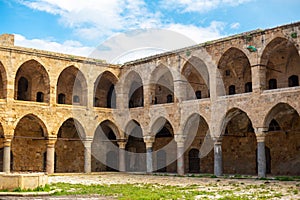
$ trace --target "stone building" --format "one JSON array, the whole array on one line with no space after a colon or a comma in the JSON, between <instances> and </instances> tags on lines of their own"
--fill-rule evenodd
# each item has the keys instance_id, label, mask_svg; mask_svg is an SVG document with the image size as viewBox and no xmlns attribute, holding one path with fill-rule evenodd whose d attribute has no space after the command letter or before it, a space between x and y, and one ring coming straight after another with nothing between
<instances>
[{"instance_id":1,"label":"stone building","mask_svg":"<svg viewBox=\"0 0 300 200\"><path fill-rule=\"evenodd\" d=\"M0 170L5 172L16 171L45 171L49 173L62 172L123 171L196 173L233 174L248 174L263 177L267 175L300 175L300 89L299 85L300 67L300 23L295 23L265 30L257 30L129 62L121 66L114 65L98 60L14 46L14 36L7 34L0 36Z\"/></svg>"}]
</instances>

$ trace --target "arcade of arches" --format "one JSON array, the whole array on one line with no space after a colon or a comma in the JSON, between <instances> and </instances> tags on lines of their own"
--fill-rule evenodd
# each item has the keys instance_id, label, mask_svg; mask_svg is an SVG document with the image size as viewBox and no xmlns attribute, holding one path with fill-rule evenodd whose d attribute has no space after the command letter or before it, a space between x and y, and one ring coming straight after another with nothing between
<instances>
[{"instance_id":1,"label":"arcade of arches","mask_svg":"<svg viewBox=\"0 0 300 200\"><path fill-rule=\"evenodd\" d=\"M120 67L91 59L17 47L0 42L0 171L9 172L43 172L54 173L116 171L159 173L213 173L218 176L225 174L239 174L264 176L271 175L300 175L300 96L299 78L300 74L300 38L290 33L300 33L300 22L271 29L243 34L196 46L127 63ZM0 41L11 40L13 35L0 35Z\"/></svg>"}]
</instances>

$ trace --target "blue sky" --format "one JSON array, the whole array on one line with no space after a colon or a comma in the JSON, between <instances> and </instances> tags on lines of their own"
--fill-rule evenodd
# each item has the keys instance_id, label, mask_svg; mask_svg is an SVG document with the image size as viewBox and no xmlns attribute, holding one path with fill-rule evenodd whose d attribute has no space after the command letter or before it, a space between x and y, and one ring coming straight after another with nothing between
<instances>
[{"instance_id":1,"label":"blue sky","mask_svg":"<svg viewBox=\"0 0 300 200\"><path fill-rule=\"evenodd\" d=\"M179 32L199 43L218 38L259 28L263 29L294 22L300 21L300 0L288 0L284 1L280 0L30 0L0 0L1 15L0 28L0 33L11 33L15 34L15 45L79 55L88 56L94 48L114 35L131 30L137 29L158 28Z\"/></svg>"}]
</instances>

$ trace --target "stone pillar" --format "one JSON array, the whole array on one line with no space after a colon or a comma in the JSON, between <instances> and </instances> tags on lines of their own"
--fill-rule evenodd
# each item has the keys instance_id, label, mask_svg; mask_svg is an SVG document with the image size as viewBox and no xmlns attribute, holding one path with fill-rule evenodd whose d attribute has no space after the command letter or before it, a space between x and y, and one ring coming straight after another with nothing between
<instances>
[{"instance_id":1,"label":"stone pillar","mask_svg":"<svg viewBox=\"0 0 300 200\"><path fill-rule=\"evenodd\" d=\"M258 93L265 89L266 89L266 66L260 65L256 65L251 67L252 79L252 86L253 92L257 92Z\"/></svg>"},{"instance_id":2,"label":"stone pillar","mask_svg":"<svg viewBox=\"0 0 300 200\"><path fill-rule=\"evenodd\" d=\"M149 135L144 137L144 141L146 144L146 155L147 173L152 173L153 171L153 145L155 138Z\"/></svg>"},{"instance_id":3,"label":"stone pillar","mask_svg":"<svg viewBox=\"0 0 300 200\"><path fill-rule=\"evenodd\" d=\"M257 147L257 155L258 173L258 177L262 178L266 177L266 162L265 145L265 132L268 131L264 128L258 128L256 129Z\"/></svg>"},{"instance_id":4,"label":"stone pillar","mask_svg":"<svg viewBox=\"0 0 300 200\"><path fill-rule=\"evenodd\" d=\"M185 148L184 150L185 136L183 135L175 135L175 140L177 144L177 173L180 175L184 175L185 171L184 156Z\"/></svg>"},{"instance_id":5,"label":"stone pillar","mask_svg":"<svg viewBox=\"0 0 300 200\"><path fill-rule=\"evenodd\" d=\"M84 155L84 172L86 173L90 173L91 171L91 149L92 139L93 141L92 137L86 137L83 142L85 148Z\"/></svg>"},{"instance_id":6,"label":"stone pillar","mask_svg":"<svg viewBox=\"0 0 300 200\"><path fill-rule=\"evenodd\" d=\"M57 138L53 136L52 137L48 137L47 144L47 152L46 156L47 154L46 163L46 170L47 174L53 174L55 169L54 170L55 162L55 144L57 140Z\"/></svg>"},{"instance_id":7,"label":"stone pillar","mask_svg":"<svg viewBox=\"0 0 300 200\"><path fill-rule=\"evenodd\" d=\"M125 172L126 170L126 164L125 153L126 153L125 149L126 145L126 141L124 140L120 140L119 142L118 140L119 150L119 171L121 172Z\"/></svg>"},{"instance_id":8,"label":"stone pillar","mask_svg":"<svg viewBox=\"0 0 300 200\"><path fill-rule=\"evenodd\" d=\"M179 78L176 80L174 80L174 96L173 98L175 103L177 99L178 102L181 102L187 99L187 82L186 80L182 80Z\"/></svg>"},{"instance_id":9,"label":"stone pillar","mask_svg":"<svg viewBox=\"0 0 300 200\"><path fill-rule=\"evenodd\" d=\"M3 172L8 173L10 173L11 154L10 151L11 153L11 143L13 136L11 135L7 136L5 136L4 141L4 150L3 154L4 152L3 159Z\"/></svg>"},{"instance_id":10,"label":"stone pillar","mask_svg":"<svg viewBox=\"0 0 300 200\"><path fill-rule=\"evenodd\" d=\"M222 138L215 138L214 141L214 175L217 176L222 176L223 174L222 157Z\"/></svg>"}]
</instances>

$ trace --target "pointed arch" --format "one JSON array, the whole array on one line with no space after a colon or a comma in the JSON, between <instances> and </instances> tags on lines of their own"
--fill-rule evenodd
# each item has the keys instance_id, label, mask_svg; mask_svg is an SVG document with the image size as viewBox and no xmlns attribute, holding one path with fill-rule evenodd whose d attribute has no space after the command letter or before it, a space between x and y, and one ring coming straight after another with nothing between
<instances>
[{"instance_id":1,"label":"pointed arch","mask_svg":"<svg viewBox=\"0 0 300 200\"><path fill-rule=\"evenodd\" d=\"M72 65L64 69L60 74L57 83L57 103L60 104L67 104L72 105L70 104L86 106L87 104L87 83L83 73L76 67Z\"/></svg>"},{"instance_id":2,"label":"pointed arch","mask_svg":"<svg viewBox=\"0 0 300 200\"><path fill-rule=\"evenodd\" d=\"M37 101L41 102L41 100L48 103L50 98L50 81L48 73L42 64L41 64L37 61L33 59L32 59L25 62L21 65L17 71L15 78L15 93L14 97L16 100L33 101ZM37 99L37 94L43 94L43 99Z\"/></svg>"},{"instance_id":3,"label":"pointed arch","mask_svg":"<svg viewBox=\"0 0 300 200\"><path fill-rule=\"evenodd\" d=\"M7 97L7 74L5 68L0 60L0 99L3 99Z\"/></svg>"},{"instance_id":4,"label":"pointed arch","mask_svg":"<svg viewBox=\"0 0 300 200\"><path fill-rule=\"evenodd\" d=\"M298 51L294 43L285 38L277 37L268 43L263 51L261 58L261 65L266 66L266 89L273 89L290 87L289 77L294 76L300 77L300 71L299 67L300 59ZM274 83L276 80L276 88L274 88ZM292 84L292 87L298 85Z\"/></svg>"},{"instance_id":5,"label":"pointed arch","mask_svg":"<svg viewBox=\"0 0 300 200\"><path fill-rule=\"evenodd\" d=\"M269 167L271 175L300 175L300 166L299 149L300 133L299 135L300 125L300 120L299 113L290 105L286 103L281 102L272 107L268 113L265 117L264 122L265 127L268 127L268 131L265 140L265 144L269 151Z\"/></svg>"},{"instance_id":6,"label":"pointed arch","mask_svg":"<svg viewBox=\"0 0 300 200\"><path fill-rule=\"evenodd\" d=\"M221 92L219 92L218 96L226 95L239 94L247 92L252 92L252 90L247 90L246 92L245 87L247 83L249 85L252 81L251 68L249 60L245 53L241 50L237 48L233 47L231 47L222 55L218 63L218 69L222 79L223 85L225 89L225 94L221 94ZM233 94L232 91L233 86L235 88L235 92ZM246 87L252 89L252 83L250 87Z\"/></svg>"},{"instance_id":7,"label":"pointed arch","mask_svg":"<svg viewBox=\"0 0 300 200\"><path fill-rule=\"evenodd\" d=\"M43 121L34 114L27 114L18 121L16 126L14 130L14 137L12 141L12 153L14 158L13 161L13 171L37 171L41 172L45 170L45 161L43 156L46 151L47 141L46 142L47 133L47 129Z\"/></svg>"},{"instance_id":8,"label":"pointed arch","mask_svg":"<svg viewBox=\"0 0 300 200\"><path fill-rule=\"evenodd\" d=\"M118 80L116 76L112 73L109 71L104 71L104 72L100 74L94 84L94 107L114 108L116 108L116 98L115 85L117 84Z\"/></svg>"},{"instance_id":9,"label":"pointed arch","mask_svg":"<svg viewBox=\"0 0 300 200\"><path fill-rule=\"evenodd\" d=\"M181 71L181 73L184 78L187 82L186 91L187 89L187 95L185 99L187 100L196 99L207 98L210 96L209 91L209 73L206 65L200 58L193 56L184 64L184 65Z\"/></svg>"},{"instance_id":10,"label":"pointed arch","mask_svg":"<svg viewBox=\"0 0 300 200\"><path fill-rule=\"evenodd\" d=\"M143 107L144 105L144 92L143 81L139 73L133 70L126 74L124 81L123 89L125 97L124 95L124 97L125 107L132 108L139 107ZM127 105L126 103L127 101Z\"/></svg>"},{"instance_id":11,"label":"pointed arch","mask_svg":"<svg viewBox=\"0 0 300 200\"><path fill-rule=\"evenodd\" d=\"M174 91L174 79L172 74L168 67L167 67L163 65L158 65L151 74L150 83L150 94L152 98L152 104L158 104L171 103L175 102Z\"/></svg>"}]
</instances>

